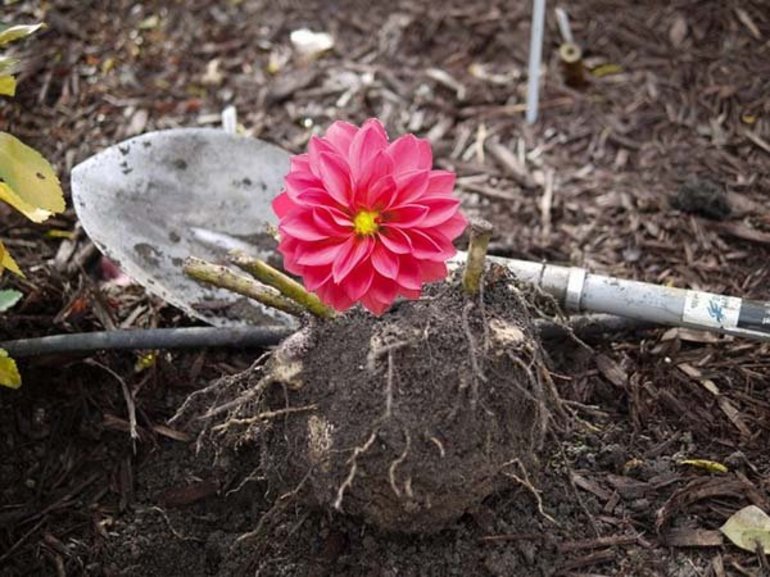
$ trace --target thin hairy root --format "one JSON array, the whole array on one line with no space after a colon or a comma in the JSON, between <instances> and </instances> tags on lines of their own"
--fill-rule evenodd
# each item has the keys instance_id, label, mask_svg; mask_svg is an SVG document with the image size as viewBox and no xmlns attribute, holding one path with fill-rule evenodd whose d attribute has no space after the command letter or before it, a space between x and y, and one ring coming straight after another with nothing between
<instances>
[{"instance_id":1,"label":"thin hairy root","mask_svg":"<svg viewBox=\"0 0 770 577\"><path fill-rule=\"evenodd\" d=\"M443 444L438 438L434 436L430 436L429 439L432 442L436 445L439 451L440 455L442 459L446 456L446 452Z\"/></svg>"},{"instance_id":2,"label":"thin hairy root","mask_svg":"<svg viewBox=\"0 0 770 577\"><path fill-rule=\"evenodd\" d=\"M503 465L506 466L516 464L518 467L522 475L521 477L515 474L515 473L503 472L503 475L513 480L529 491L535 499L537 504L538 512L546 519L557 526L561 526L557 520L547 513L544 510L542 499L540 493L532 484L530 480L526 469L519 459L515 459Z\"/></svg>"},{"instance_id":3,"label":"thin hairy root","mask_svg":"<svg viewBox=\"0 0 770 577\"><path fill-rule=\"evenodd\" d=\"M262 378L257 385L239 397L233 400L213 408L203 415L197 418L202 420L209 419L225 412L238 407L262 394L267 388L275 382L273 376L269 374Z\"/></svg>"},{"instance_id":4,"label":"thin hairy root","mask_svg":"<svg viewBox=\"0 0 770 577\"><path fill-rule=\"evenodd\" d=\"M244 486L250 482L255 481L263 481L265 477L257 474L259 466L251 471L251 473L238 483L238 485L232 489L228 490L225 494L226 497L239 492Z\"/></svg>"},{"instance_id":5,"label":"thin hairy root","mask_svg":"<svg viewBox=\"0 0 770 577\"><path fill-rule=\"evenodd\" d=\"M288 506L292 498L300 492L312 474L314 468L310 468L294 489L280 496L269 510L262 515L257 525L253 530L243 534L238 537L233 544L233 547L238 544L259 537L265 530L269 522L274 518Z\"/></svg>"},{"instance_id":6,"label":"thin hairy root","mask_svg":"<svg viewBox=\"0 0 770 577\"><path fill-rule=\"evenodd\" d=\"M357 458L369 450L376 439L377 433L379 429L375 429L370 435L367 441L362 445L354 448L352 457L347 461L350 463L350 468L347 477L338 489L336 498L333 504L334 509L341 510L341 506L345 491L351 486L357 472Z\"/></svg>"},{"instance_id":7,"label":"thin hairy root","mask_svg":"<svg viewBox=\"0 0 770 577\"><path fill-rule=\"evenodd\" d=\"M408 455L411 447L411 437L408 430L404 428L405 444L404 451L389 465L389 477L390 485L397 497L401 498L401 492L398 488L395 480L396 470L400 464L404 462Z\"/></svg>"},{"instance_id":8,"label":"thin hairy root","mask_svg":"<svg viewBox=\"0 0 770 577\"><path fill-rule=\"evenodd\" d=\"M282 409L270 411L265 411L249 418L232 418L223 423L212 428L212 432L226 432L230 427L237 426L251 425L261 421L269 420L281 416L297 413L313 411L317 409L317 405L313 404L299 407L289 407Z\"/></svg>"},{"instance_id":9,"label":"thin hairy root","mask_svg":"<svg viewBox=\"0 0 770 577\"><path fill-rule=\"evenodd\" d=\"M272 353L268 352L262 354L246 371L230 376L217 379L211 384L204 388L193 392L187 397L172 417L168 420L168 424L172 424L182 416L191 404L193 400L198 397L206 395L218 388L225 389L242 382L244 376L248 375L257 370L260 366L265 358Z\"/></svg>"}]
</instances>

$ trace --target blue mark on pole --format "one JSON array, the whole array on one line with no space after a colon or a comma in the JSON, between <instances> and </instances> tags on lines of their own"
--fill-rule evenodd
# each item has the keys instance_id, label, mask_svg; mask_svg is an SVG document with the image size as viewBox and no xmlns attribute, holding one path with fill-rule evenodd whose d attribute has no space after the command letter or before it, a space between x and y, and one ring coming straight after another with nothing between
<instances>
[{"instance_id":1,"label":"blue mark on pole","mask_svg":"<svg viewBox=\"0 0 770 577\"><path fill-rule=\"evenodd\" d=\"M716 297L709 300L708 310L708 314L717 322L721 324L724 320L724 313L723 306Z\"/></svg>"}]
</instances>

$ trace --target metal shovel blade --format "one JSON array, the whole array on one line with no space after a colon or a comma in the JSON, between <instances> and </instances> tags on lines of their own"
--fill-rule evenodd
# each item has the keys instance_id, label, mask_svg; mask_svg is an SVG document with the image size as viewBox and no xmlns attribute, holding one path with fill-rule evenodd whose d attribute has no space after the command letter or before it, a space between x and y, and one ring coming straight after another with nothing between
<instances>
[{"instance_id":1,"label":"metal shovel blade","mask_svg":"<svg viewBox=\"0 0 770 577\"><path fill-rule=\"evenodd\" d=\"M216 326L233 326L247 324L294 324L289 316L223 290L205 287L186 277L181 268L185 257L193 256L220 262L230 248L241 248L260 258L270 259L277 243L267 233L267 226L277 224L270 203L280 190L289 166L289 153L259 140L228 134L218 129L170 129L145 134L108 148L75 167L72 173L72 194L75 210L86 232L101 251L120 266L122 270L149 291L192 316Z\"/></svg>"}]
</instances>

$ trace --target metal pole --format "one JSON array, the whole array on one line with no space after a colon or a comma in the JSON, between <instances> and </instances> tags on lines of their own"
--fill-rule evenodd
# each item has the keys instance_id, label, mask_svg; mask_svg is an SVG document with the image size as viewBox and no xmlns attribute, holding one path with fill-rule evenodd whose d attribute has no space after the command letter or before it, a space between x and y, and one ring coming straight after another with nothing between
<instances>
[{"instance_id":1,"label":"metal pole","mask_svg":"<svg viewBox=\"0 0 770 577\"><path fill-rule=\"evenodd\" d=\"M533 0L532 26L531 33L528 69L528 80L526 122L532 125L537 119L538 115L539 93L539 81L542 58L542 51L544 31L545 9L546 0Z\"/></svg>"},{"instance_id":2,"label":"metal pole","mask_svg":"<svg viewBox=\"0 0 770 577\"><path fill-rule=\"evenodd\" d=\"M728 334L761 341L770 342L770 302L752 301L737 297L687 289L669 287L589 273L585 268L569 267L496 257L487 257L492 261L505 266L521 280L539 287L553 296L569 310L611 314L660 324L679 326ZM464 254L458 254L451 262L458 267L464 260Z\"/></svg>"}]
</instances>

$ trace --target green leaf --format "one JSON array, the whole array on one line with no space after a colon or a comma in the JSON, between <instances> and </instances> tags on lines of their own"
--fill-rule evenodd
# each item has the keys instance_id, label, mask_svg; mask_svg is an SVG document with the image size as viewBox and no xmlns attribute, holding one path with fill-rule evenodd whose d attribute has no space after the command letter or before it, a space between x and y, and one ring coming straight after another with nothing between
<instances>
[{"instance_id":1,"label":"green leaf","mask_svg":"<svg viewBox=\"0 0 770 577\"><path fill-rule=\"evenodd\" d=\"M9 357L7 351L0 349L0 386L5 386L14 389L21 387L21 378L15 361Z\"/></svg>"},{"instance_id":2,"label":"green leaf","mask_svg":"<svg viewBox=\"0 0 770 577\"><path fill-rule=\"evenodd\" d=\"M31 25L16 25L5 27L0 30L0 47L14 41L29 36L46 25L42 23Z\"/></svg>"},{"instance_id":3,"label":"green leaf","mask_svg":"<svg viewBox=\"0 0 770 577\"><path fill-rule=\"evenodd\" d=\"M14 77L9 75L0 75L0 95L11 96L15 96L16 86L16 81Z\"/></svg>"},{"instance_id":4,"label":"green leaf","mask_svg":"<svg viewBox=\"0 0 770 577\"><path fill-rule=\"evenodd\" d=\"M5 290L0 290L0 312L5 312L11 308L20 300L23 295L21 292L13 289L7 289Z\"/></svg>"},{"instance_id":5,"label":"green leaf","mask_svg":"<svg viewBox=\"0 0 770 577\"><path fill-rule=\"evenodd\" d=\"M0 192L0 198L15 207L35 222L40 222L48 216L45 212L54 213L64 211L65 205L62 191L58 179L51 166L39 153L8 133L0 132L0 177L6 185Z\"/></svg>"},{"instance_id":6,"label":"green leaf","mask_svg":"<svg viewBox=\"0 0 770 577\"><path fill-rule=\"evenodd\" d=\"M741 509L731 516L719 530L736 545L741 548L752 553L756 551L757 546L761 546L766 554L770 554L770 517L761 509L753 504Z\"/></svg>"}]
</instances>

